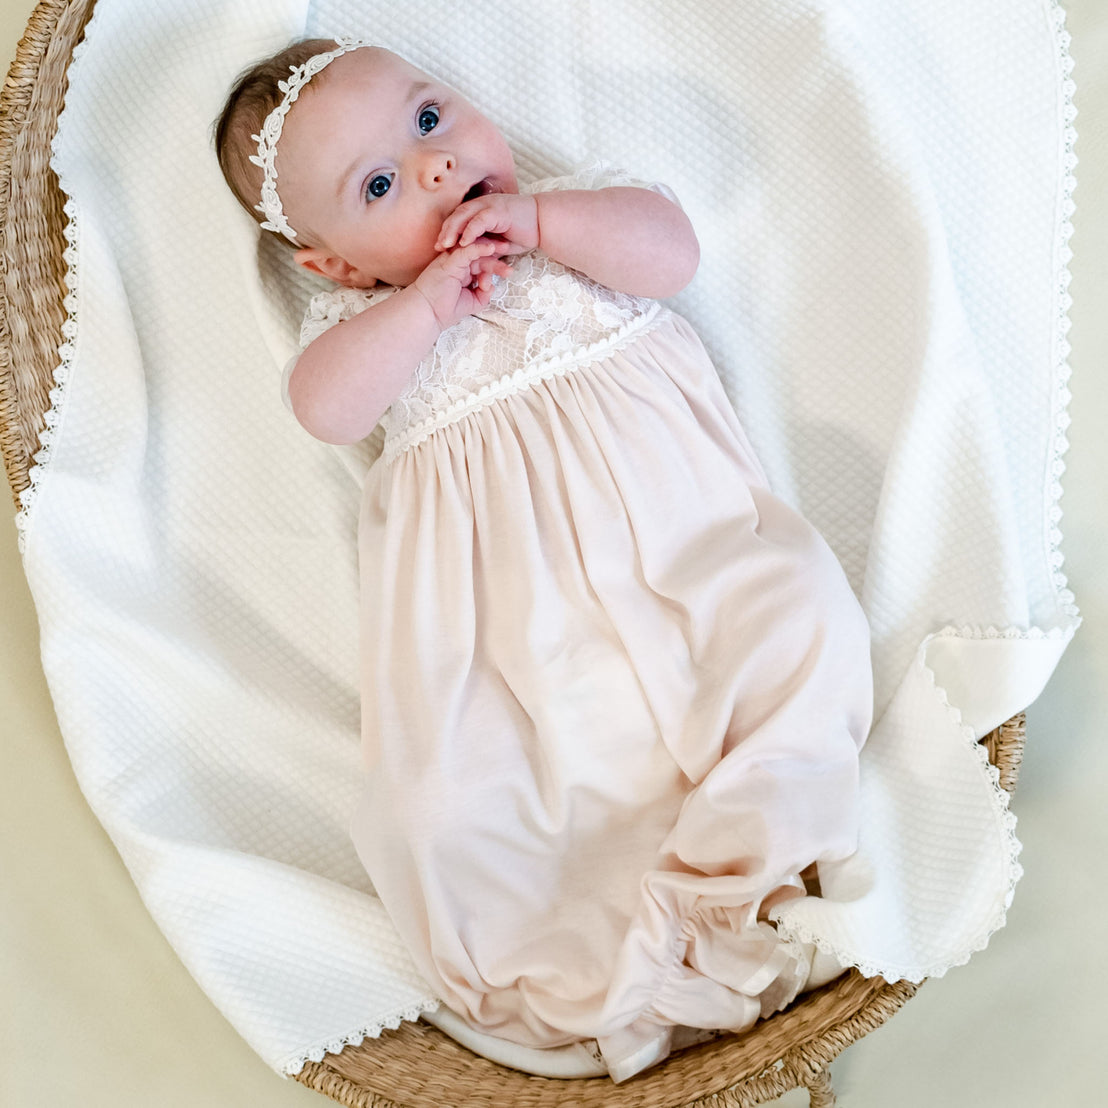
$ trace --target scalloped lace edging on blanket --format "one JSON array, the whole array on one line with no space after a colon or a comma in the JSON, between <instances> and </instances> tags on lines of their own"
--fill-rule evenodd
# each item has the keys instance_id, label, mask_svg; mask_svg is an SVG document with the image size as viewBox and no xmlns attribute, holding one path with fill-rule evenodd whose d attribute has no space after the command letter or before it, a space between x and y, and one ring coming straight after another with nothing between
<instances>
[{"instance_id":1,"label":"scalloped lace edging on blanket","mask_svg":"<svg viewBox=\"0 0 1108 1108\"><path fill-rule=\"evenodd\" d=\"M66 197L63 210L67 220L63 231L67 245L62 254L66 267L64 281L67 292L62 302L67 315L62 325L62 340L57 349L59 361L53 372L54 387L48 393L50 404L43 417L44 424L39 436L39 449L33 456L33 463L28 472L29 485L19 494L20 508L16 515L18 549L21 555L25 553L34 505L38 497L39 487L52 458L64 411L64 405L75 352L78 328L79 228L76 203L72 197L68 181L58 168L56 159L68 112L63 106L51 144L51 165L59 179L59 187ZM97 19L95 11L86 27L82 40L74 47L68 72L71 86Z\"/></svg>"},{"instance_id":2,"label":"scalloped lace edging on blanket","mask_svg":"<svg viewBox=\"0 0 1108 1108\"><path fill-rule=\"evenodd\" d=\"M1058 0L1048 0L1059 80L1061 167L1056 214L1056 234L1054 250L1054 332L1051 401L1051 432L1048 487L1046 501L1046 552L1053 586L1062 611L1072 617L1079 613L1062 568L1064 559L1061 550L1061 477L1065 469L1064 456L1069 446L1066 432L1070 422L1068 406L1071 395L1067 386L1071 373L1068 359L1071 349L1067 336L1071 326L1069 315L1072 299L1068 291L1071 280L1069 264L1073 256L1069 243L1073 233L1072 217L1075 210L1073 197L1076 181L1073 171L1077 164L1074 148L1077 136L1073 123L1077 113L1073 99L1075 84L1070 75L1075 65L1069 51L1071 37L1065 26L1065 12Z\"/></svg>"},{"instance_id":3,"label":"scalloped lace edging on blanket","mask_svg":"<svg viewBox=\"0 0 1108 1108\"><path fill-rule=\"evenodd\" d=\"M414 1022L419 1020L423 1013L437 1010L441 1005L441 1000L431 997L425 997L417 1003L374 1022L366 1024L340 1037L312 1045L280 1064L279 1070L287 1076L297 1076L308 1062L321 1062L326 1054L339 1054L348 1046L357 1047L367 1038L378 1038L385 1030L396 1030L402 1022Z\"/></svg>"},{"instance_id":4,"label":"scalloped lace edging on blanket","mask_svg":"<svg viewBox=\"0 0 1108 1108\"><path fill-rule=\"evenodd\" d=\"M57 348L60 360L53 372L54 387L48 393L50 405L44 414L44 424L39 435L39 448L33 456L34 463L28 471L29 485L19 494L20 508L16 516L18 547L21 554L25 552L32 511L38 496L39 486L53 455L54 447L62 420L65 400L77 338L77 301L78 227L75 202L68 198L63 208L67 218L64 233L68 244L63 253L66 264L65 283L68 291L63 301L67 316L62 325L63 342Z\"/></svg>"},{"instance_id":5,"label":"scalloped lace edging on blanket","mask_svg":"<svg viewBox=\"0 0 1108 1108\"><path fill-rule=\"evenodd\" d=\"M1023 847L1016 834L1017 820L1010 808L1010 795L1001 785L999 769L990 762L986 748L977 738L957 707L950 703L946 690L938 684L935 672L924 662L922 650L917 659L930 689L938 699L958 731L960 739L972 751L988 784L988 799L1002 839L1002 854L1006 877L1001 906L963 946L961 953L948 959L923 966L899 966L894 963L868 961L838 947L806 923L777 920L776 925L782 936L790 940L811 943L837 961L845 969L856 968L866 977L881 976L891 983L902 980L918 984L929 978L944 976L948 970L966 964L974 954L986 948L993 935L1005 926L1008 910L1013 902L1016 886L1024 873L1018 860ZM1065 638L1067 631L966 626L961 628L947 627L936 634L977 639L1032 640Z\"/></svg>"}]
</instances>

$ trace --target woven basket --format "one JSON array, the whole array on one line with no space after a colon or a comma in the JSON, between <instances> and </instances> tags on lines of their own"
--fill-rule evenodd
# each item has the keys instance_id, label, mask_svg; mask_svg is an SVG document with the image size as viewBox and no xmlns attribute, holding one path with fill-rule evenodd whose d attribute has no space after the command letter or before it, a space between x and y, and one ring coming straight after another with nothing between
<instances>
[{"instance_id":1,"label":"woven basket","mask_svg":"<svg viewBox=\"0 0 1108 1108\"><path fill-rule=\"evenodd\" d=\"M481 1059L426 1023L411 1023L304 1067L297 1080L350 1108L446 1108L453 1104L490 1108L557 1108L564 1105L640 1108L738 1108L765 1103L798 1086L808 1087L813 1108L835 1104L827 1066L843 1049L888 1019L919 987L907 982L892 984L851 971L744 1034L726 1037L676 1054L660 1066L618 1086L607 1079L556 1080L530 1076ZM7 477L16 500L27 487L49 403L65 312L64 197L49 166L50 144L65 94L68 64L96 0L41 0L31 17L0 98L0 440ZM1014 789L1023 747L1024 719L1018 715L983 740L1007 790Z\"/></svg>"}]
</instances>

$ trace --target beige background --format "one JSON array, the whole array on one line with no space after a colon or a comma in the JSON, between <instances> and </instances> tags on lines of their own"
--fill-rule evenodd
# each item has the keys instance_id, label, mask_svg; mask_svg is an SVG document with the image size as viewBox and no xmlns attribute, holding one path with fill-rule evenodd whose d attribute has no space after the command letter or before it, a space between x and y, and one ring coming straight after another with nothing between
<instances>
[{"instance_id":1,"label":"beige background","mask_svg":"<svg viewBox=\"0 0 1108 1108\"><path fill-rule=\"evenodd\" d=\"M1063 502L1066 570L1086 621L1042 698L1029 712L1029 747L1016 803L1026 871L1005 929L969 965L927 985L890 1023L847 1051L833 1067L843 1108L1028 1108L1108 1104L1101 1072L1108 984L1108 893L1105 888L1108 686L1108 575L1098 571L1108 545L1108 516L1099 482L1108 474L1108 389L1102 367L1108 344L1108 125L1108 6L1097 0L1074 0L1067 6L1078 91L1078 210L1074 220L1071 441ZM150 920L110 842L92 816L74 782L38 659L36 620L17 554L13 513L0 507L0 973L0 1104L7 1108L201 1108L325 1105L328 1101L269 1072L199 991ZM0 0L0 62L6 71L33 5L32 0ZM778 1104L805 1105L805 1094L792 1093Z\"/></svg>"}]
</instances>

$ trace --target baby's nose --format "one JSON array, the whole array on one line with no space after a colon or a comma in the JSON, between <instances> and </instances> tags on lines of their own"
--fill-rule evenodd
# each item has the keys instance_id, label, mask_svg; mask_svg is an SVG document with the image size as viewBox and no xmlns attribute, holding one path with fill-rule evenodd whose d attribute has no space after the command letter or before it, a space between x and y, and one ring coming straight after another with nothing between
<instances>
[{"instance_id":1,"label":"baby's nose","mask_svg":"<svg viewBox=\"0 0 1108 1108\"><path fill-rule=\"evenodd\" d=\"M422 162L420 173L423 186L429 189L435 189L441 187L456 168L456 160L454 156L445 152L435 151L428 153Z\"/></svg>"}]
</instances>

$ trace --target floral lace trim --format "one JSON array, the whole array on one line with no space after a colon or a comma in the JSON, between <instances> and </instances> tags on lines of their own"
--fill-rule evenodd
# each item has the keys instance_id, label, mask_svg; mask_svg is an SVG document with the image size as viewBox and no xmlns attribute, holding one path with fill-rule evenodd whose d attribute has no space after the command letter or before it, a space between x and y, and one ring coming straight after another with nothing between
<instances>
[{"instance_id":1,"label":"floral lace trim","mask_svg":"<svg viewBox=\"0 0 1108 1108\"><path fill-rule=\"evenodd\" d=\"M63 106L51 144L51 167L58 176L60 189L67 197L63 210L67 218L63 233L67 243L62 255L66 266L64 282L68 291L62 301L67 315L61 326L62 340L57 349L59 362L53 371L54 386L48 393L50 404L43 417L44 425L38 437L39 448L33 456L33 463L28 472L29 485L19 494L20 508L15 517L18 548L21 555L25 554L35 506L41 485L52 459L64 412L64 405L74 357L78 332L79 224L77 209L68 180L59 170L56 161L60 140L66 123L67 109ZM83 39L73 48L68 76L71 88L96 25L98 13L94 12L85 30Z\"/></svg>"},{"instance_id":2,"label":"floral lace trim","mask_svg":"<svg viewBox=\"0 0 1108 1108\"><path fill-rule=\"evenodd\" d=\"M393 462L404 451L423 442L439 429L462 420L474 412L508 396L521 392L539 382L559 377L590 364L626 345L633 338L648 330L659 321L667 311L654 302L643 314L630 320L614 333L580 350L540 359L483 387L415 425L407 427L386 439L383 456L386 464Z\"/></svg>"},{"instance_id":3,"label":"floral lace trim","mask_svg":"<svg viewBox=\"0 0 1108 1108\"><path fill-rule=\"evenodd\" d=\"M1073 100L1075 84L1070 75L1075 65L1069 51L1071 37L1065 26L1065 12L1058 0L1051 0L1050 10L1060 94L1058 108L1060 116L1061 173L1056 221L1054 304L1055 328L1051 401L1052 433L1047 501L1046 552L1054 590L1063 613L1072 617L1078 616L1078 609L1062 569L1064 559L1061 550L1061 477L1065 469L1063 458L1069 446L1066 434L1070 421L1068 406L1071 396L1067 386L1071 373L1068 359L1071 349L1067 336L1071 326L1069 315L1072 299L1068 291L1071 280L1069 265L1073 255L1068 243L1073 233L1072 217L1075 210L1073 197L1076 181L1073 171L1077 163L1074 148L1077 136L1073 123L1077 113Z\"/></svg>"},{"instance_id":4,"label":"floral lace trim","mask_svg":"<svg viewBox=\"0 0 1108 1108\"><path fill-rule=\"evenodd\" d=\"M358 1047L366 1038L378 1038L384 1030L396 1030L403 1021L416 1022L423 1013L437 1010L441 1005L441 1000L433 997L424 997L414 1005L356 1029L337 1039L330 1039L323 1043L317 1043L294 1055L280 1065L280 1071L289 1076L297 1076L308 1062L321 1062L326 1054L339 1054L348 1046Z\"/></svg>"}]
</instances>

